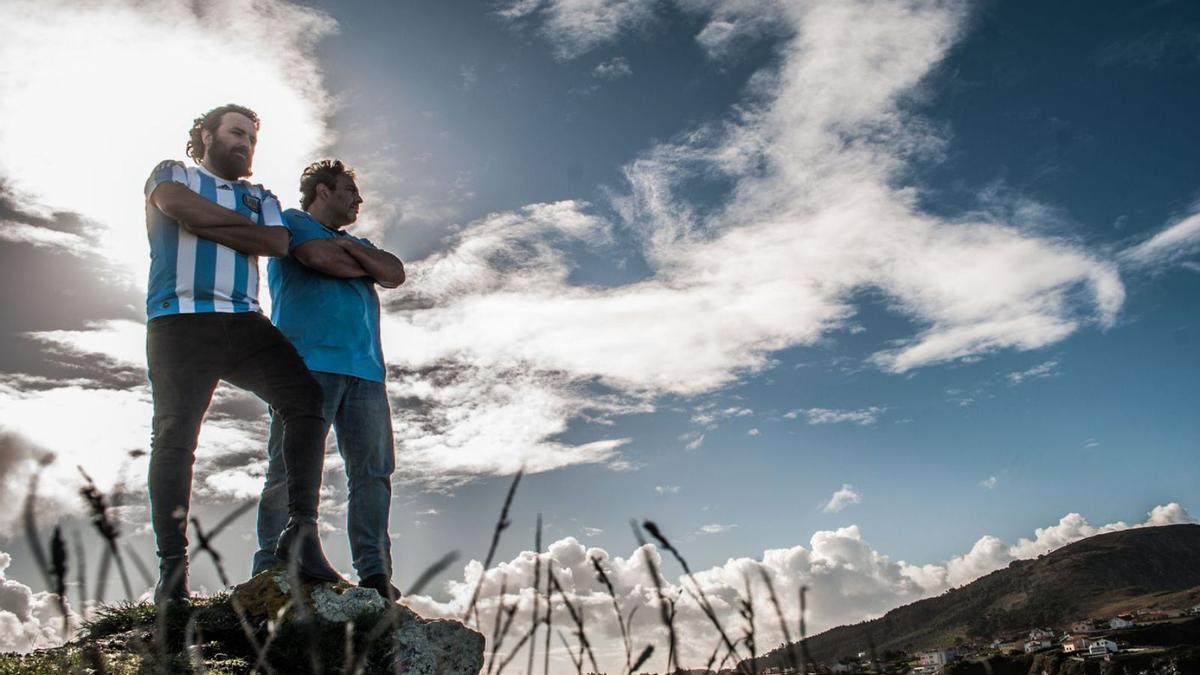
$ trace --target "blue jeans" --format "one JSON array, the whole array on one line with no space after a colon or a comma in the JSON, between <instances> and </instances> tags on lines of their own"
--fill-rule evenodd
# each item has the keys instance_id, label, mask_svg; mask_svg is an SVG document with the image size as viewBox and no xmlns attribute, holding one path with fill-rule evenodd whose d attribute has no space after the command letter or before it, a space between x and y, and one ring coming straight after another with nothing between
<instances>
[{"instance_id":1,"label":"blue jeans","mask_svg":"<svg viewBox=\"0 0 1200 675\"><path fill-rule=\"evenodd\" d=\"M384 383L339 374L312 372L324 393L323 413L326 421L321 436L322 440L327 436L330 424L334 427L339 452L343 458L348 481L348 513L347 522L353 565L360 579L381 573L391 576L392 569L388 528L391 497L391 476L395 468L394 445L390 411ZM276 543L287 520L287 489L282 452L283 425L280 416L272 409L268 446L268 466L265 485L259 503L257 530L259 549L254 556L252 573L257 574L283 562L273 554Z\"/></svg>"}]
</instances>

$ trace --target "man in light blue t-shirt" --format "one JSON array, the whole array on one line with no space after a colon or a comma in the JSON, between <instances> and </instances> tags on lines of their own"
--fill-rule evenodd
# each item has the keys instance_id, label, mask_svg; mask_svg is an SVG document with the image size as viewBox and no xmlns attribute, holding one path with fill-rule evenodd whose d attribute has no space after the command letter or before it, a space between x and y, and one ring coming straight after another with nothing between
<instances>
[{"instance_id":1,"label":"man in light blue t-shirt","mask_svg":"<svg viewBox=\"0 0 1200 675\"><path fill-rule=\"evenodd\" d=\"M348 477L348 530L353 563L362 587L376 589L383 597L397 598L400 592L391 582L392 569L388 528L394 460L394 446L380 337L380 306L374 285L393 288L405 282L404 265L397 257L342 229L356 220L361 202L353 171L338 161L322 160L307 167L301 176L302 210L288 209L282 216L291 236L288 257L272 259L268 266L268 283L272 299L272 321L292 343L324 391L324 437L332 423ZM259 551L254 555L254 575L282 562L275 554L277 539L286 520L287 492L282 454L280 419L274 413L268 442L268 470L258 512Z\"/></svg>"}]
</instances>

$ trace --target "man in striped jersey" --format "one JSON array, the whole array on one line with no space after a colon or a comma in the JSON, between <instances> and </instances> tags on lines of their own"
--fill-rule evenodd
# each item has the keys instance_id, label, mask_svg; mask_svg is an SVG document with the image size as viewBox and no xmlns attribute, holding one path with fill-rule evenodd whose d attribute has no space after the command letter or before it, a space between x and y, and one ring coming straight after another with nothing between
<instances>
[{"instance_id":1,"label":"man in striped jersey","mask_svg":"<svg viewBox=\"0 0 1200 675\"><path fill-rule=\"evenodd\" d=\"M195 120L186 149L198 166L167 160L156 166L145 187L151 266L148 293L147 357L154 409L148 486L152 520L160 561L160 577L155 590L156 603L187 599L187 522L194 456L200 425L220 379L252 392L267 402L281 419L283 459L287 474L288 522L277 544L280 557L286 559L294 547L304 576L332 582L341 578L325 558L317 532L318 495L323 462L325 425L321 389L287 339L262 315L258 300L258 255L287 256L289 240L276 197L261 186L241 179L250 174L259 125L257 115L245 107L229 104L213 109Z\"/></svg>"}]
</instances>

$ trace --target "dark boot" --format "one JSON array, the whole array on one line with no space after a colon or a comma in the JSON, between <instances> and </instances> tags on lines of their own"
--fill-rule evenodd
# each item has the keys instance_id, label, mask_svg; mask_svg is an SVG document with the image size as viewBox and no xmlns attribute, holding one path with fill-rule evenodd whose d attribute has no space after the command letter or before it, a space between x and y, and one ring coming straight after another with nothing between
<instances>
[{"instance_id":1,"label":"dark boot","mask_svg":"<svg viewBox=\"0 0 1200 675\"><path fill-rule=\"evenodd\" d=\"M156 605L162 605L166 603L185 602L190 599L188 573L188 559L186 554L180 556L160 557L160 567L159 578L154 590L154 601Z\"/></svg>"},{"instance_id":2,"label":"dark boot","mask_svg":"<svg viewBox=\"0 0 1200 675\"><path fill-rule=\"evenodd\" d=\"M279 538L275 551L275 556L290 562L295 558L301 577L311 580L334 583L343 580L324 555L317 529L316 519L299 518L292 516Z\"/></svg>"},{"instance_id":3,"label":"dark boot","mask_svg":"<svg viewBox=\"0 0 1200 675\"><path fill-rule=\"evenodd\" d=\"M393 602L398 601L401 596L401 592L397 587L392 584L388 575L384 573L378 573L361 580L358 586L375 590L380 596Z\"/></svg>"}]
</instances>

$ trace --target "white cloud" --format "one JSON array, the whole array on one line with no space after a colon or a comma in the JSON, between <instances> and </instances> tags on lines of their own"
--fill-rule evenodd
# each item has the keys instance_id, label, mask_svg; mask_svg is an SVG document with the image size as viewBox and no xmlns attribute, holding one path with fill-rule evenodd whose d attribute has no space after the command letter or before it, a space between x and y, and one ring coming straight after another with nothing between
<instances>
[{"instance_id":1,"label":"white cloud","mask_svg":"<svg viewBox=\"0 0 1200 675\"><path fill-rule=\"evenodd\" d=\"M58 249L79 256L85 256L93 250L94 243L87 238L77 234L50 229L12 221L0 221L0 240L18 243L26 243L37 247Z\"/></svg>"},{"instance_id":2,"label":"white cloud","mask_svg":"<svg viewBox=\"0 0 1200 675\"><path fill-rule=\"evenodd\" d=\"M330 138L323 119L333 105L321 85L321 72L312 49L317 41L335 29L334 20L316 10L275 0L250 4L229 0L202 4L173 0L148 5L132 0L112 0L82 4L61 0L16 0L0 4L0 25L5 25L5 39L0 42L0 60L7 65L0 85L0 176L20 200L22 209L34 212L67 211L80 214L99 228L94 249L128 273L129 283L144 286L148 264L144 229L129 225L145 220L140 190L152 168L164 158L183 159L186 133L194 116L232 100L254 108L263 119L254 175L287 202L293 202L292 185L307 162ZM9 235L78 253L87 247L76 237L6 227ZM120 105L77 105L83 101L120 101ZM237 73L237 77L206 77L203 72ZM152 115L130 115L130 110L154 110ZM79 148L89 148L82 159Z\"/></svg>"},{"instance_id":3,"label":"white cloud","mask_svg":"<svg viewBox=\"0 0 1200 675\"><path fill-rule=\"evenodd\" d=\"M713 391L770 366L776 350L812 344L854 321L854 298L865 288L883 292L893 310L918 326L914 335L880 347L869 361L886 371L900 372L1006 349L1033 350L1063 339L1086 324L1111 325L1125 295L1115 267L1072 241L1046 236L1045 208L1027 205L1009 211L946 220L920 211L912 191L896 187L910 156L940 151L942 140L906 108L906 101L959 36L965 13L959 4L814 2L777 9L791 37L777 69L763 72L752 81L752 97L729 122L684 132L675 142L655 146L625 168L630 191L613 195L621 232L636 235L652 273L639 282L607 287L572 284L572 248L611 251L615 228L583 202L538 204L480 219L457 234L446 250L410 265L410 279L384 320L385 354L406 373L394 395L419 400L420 414L398 413L403 435L421 474L511 472L525 460L544 468L617 460L618 438L576 453L551 440L603 390L599 415L644 409L661 394L694 395ZM650 15L645 3L547 1L509 4L502 12L511 19L534 19L569 52L608 40ZM723 206L701 217L680 194L699 176L729 177L735 186ZM855 411L811 409L812 423L875 423L884 408ZM710 429L723 416L741 415L710 406L698 408L692 419ZM485 415L511 442L487 441L477 415ZM691 3L688 11L719 13L735 4ZM440 393L439 376L452 372L455 393ZM513 386L493 378L498 371L517 378ZM451 438L476 437L475 444L447 443Z\"/></svg>"},{"instance_id":4,"label":"white cloud","mask_svg":"<svg viewBox=\"0 0 1200 675\"><path fill-rule=\"evenodd\" d=\"M628 62L624 57L618 56L598 64L593 70L593 75L599 79L614 80L630 77L633 71Z\"/></svg>"},{"instance_id":5,"label":"white cloud","mask_svg":"<svg viewBox=\"0 0 1200 675\"><path fill-rule=\"evenodd\" d=\"M623 437L574 445L551 439L567 430L567 420L584 415L606 415L643 411L641 407L603 396L591 396L562 377L523 370L491 370L448 366L422 372L402 372L389 380L388 387L395 404L393 408L399 476L431 485L450 485L481 475L508 475L523 467L529 472L543 472L577 464L612 464L622 459L618 450L630 440Z\"/></svg>"},{"instance_id":6,"label":"white cloud","mask_svg":"<svg viewBox=\"0 0 1200 675\"><path fill-rule=\"evenodd\" d=\"M655 18L655 3L645 0L508 0L507 4L498 10L499 16L508 20L522 20L534 15L542 20L542 34L554 45L555 54L562 59L571 59L612 41L625 32L646 26Z\"/></svg>"},{"instance_id":7,"label":"white cloud","mask_svg":"<svg viewBox=\"0 0 1200 675\"><path fill-rule=\"evenodd\" d=\"M680 486L674 485L657 485L655 488L655 492L660 496L671 494L672 495L679 494L681 490Z\"/></svg>"},{"instance_id":8,"label":"white cloud","mask_svg":"<svg viewBox=\"0 0 1200 675\"><path fill-rule=\"evenodd\" d=\"M982 536L967 553L940 563L918 565L896 560L870 546L857 526L814 532L807 545L765 550L759 558L731 558L722 565L696 571L695 580L712 602L720 621L735 635L743 625L737 610L749 577L760 645L775 645L782 640L760 569L772 582L789 625L798 624L797 596L800 586L808 586L809 633L877 617L896 607L936 595L1003 567L1018 558L1033 557L1094 533L1127 527L1123 523L1094 528L1078 524L1073 513L1062 520L1068 524L1037 530L1038 545L1008 545L994 536ZM623 558L567 538L555 542L540 556L543 568L550 564L570 600L584 611L586 629L602 670L617 671L624 657L610 599L591 568L589 558L598 558L605 567L623 612L639 607L632 630L638 650L649 641L661 646L667 641L659 622L657 602L645 554L656 564L666 594L678 600L677 627L685 666L704 662L718 637L685 587L695 589L692 582L674 574L675 563L651 544ZM535 554L527 551L484 572L479 561L466 564L462 579L448 582L449 601L439 603L426 596L409 597L410 606L426 615L460 618L477 583L483 578L481 610L483 626L493 626L502 578L507 580L506 606L519 605L510 636L519 636L528 630ZM1142 526L1195 521L1178 503L1155 508ZM557 596L554 624L561 627L571 621ZM555 652L553 670L571 669L560 651ZM711 530L730 527L713 523Z\"/></svg>"},{"instance_id":9,"label":"white cloud","mask_svg":"<svg viewBox=\"0 0 1200 675\"><path fill-rule=\"evenodd\" d=\"M754 437L759 436L761 433L758 428L753 428L747 431L747 435Z\"/></svg>"},{"instance_id":10,"label":"white cloud","mask_svg":"<svg viewBox=\"0 0 1200 675\"><path fill-rule=\"evenodd\" d=\"M11 562L11 556L0 550L0 653L14 652L24 654L34 650L59 646L64 642L62 619L58 604L58 596L44 591L35 593L25 584L6 578L5 573ZM71 625L77 629L80 624L80 618L68 604L67 610Z\"/></svg>"},{"instance_id":11,"label":"white cloud","mask_svg":"<svg viewBox=\"0 0 1200 675\"><path fill-rule=\"evenodd\" d=\"M993 475L979 482L979 486L985 489L990 490L994 488L998 481L998 477Z\"/></svg>"},{"instance_id":12,"label":"white cloud","mask_svg":"<svg viewBox=\"0 0 1200 675\"><path fill-rule=\"evenodd\" d=\"M144 323L125 320L90 321L84 330L55 330L30 333L29 337L44 343L51 347L51 352L58 351L76 355L102 355L114 361L116 365L139 368L144 368L146 356L145 343L146 327Z\"/></svg>"},{"instance_id":13,"label":"white cloud","mask_svg":"<svg viewBox=\"0 0 1200 675\"><path fill-rule=\"evenodd\" d=\"M717 534L725 532L737 527L737 524L728 524L713 523L702 525L699 529L699 534Z\"/></svg>"},{"instance_id":14,"label":"white cloud","mask_svg":"<svg viewBox=\"0 0 1200 675\"><path fill-rule=\"evenodd\" d=\"M582 530L585 536L590 537L594 537L598 535L603 533L603 529L599 528L591 527L583 527Z\"/></svg>"},{"instance_id":15,"label":"white cloud","mask_svg":"<svg viewBox=\"0 0 1200 675\"><path fill-rule=\"evenodd\" d=\"M1011 384L1016 385L1030 379L1037 379L1051 377L1057 374L1058 360L1049 360L1024 371L1017 371L1008 373L1006 377Z\"/></svg>"},{"instance_id":16,"label":"white cloud","mask_svg":"<svg viewBox=\"0 0 1200 675\"><path fill-rule=\"evenodd\" d=\"M868 408L856 410L843 410L820 408L799 409L785 413L784 418L795 419L802 415L807 419L808 424L813 425L824 424L851 423L862 426L868 426L876 424L880 416L887 408L873 406Z\"/></svg>"},{"instance_id":17,"label":"white cloud","mask_svg":"<svg viewBox=\"0 0 1200 675\"><path fill-rule=\"evenodd\" d=\"M1200 213L1194 213L1186 217L1170 224L1147 240L1121 252L1121 260L1136 267L1147 268L1161 267L1181 260L1200 251Z\"/></svg>"},{"instance_id":18,"label":"white cloud","mask_svg":"<svg viewBox=\"0 0 1200 675\"><path fill-rule=\"evenodd\" d=\"M148 455L130 456L131 451L149 452L152 411L149 389L145 385L113 389L93 381L36 382L20 376L0 374L0 438L6 439L0 463L8 468L0 473L5 488L0 516L0 535L10 531L20 511L19 505L25 497L30 475L38 468L38 458L49 453L55 459L39 470L39 515L48 521L62 514L79 514L84 507L77 493L83 482L77 467L82 467L105 493L124 490L133 503L145 497L131 486L145 482ZM265 469L266 415L250 420L210 412L200 431L195 467L197 499L239 499L258 496ZM218 389L217 402L243 395L223 386ZM60 419L64 410L72 411L71 424L46 422ZM341 465L333 455L325 468L334 470Z\"/></svg>"},{"instance_id":19,"label":"white cloud","mask_svg":"<svg viewBox=\"0 0 1200 675\"><path fill-rule=\"evenodd\" d=\"M458 233L447 249L409 265L410 282L391 296L384 322L385 353L399 372L391 384L400 450L408 476L443 484L517 470L544 471L580 463L628 466L619 453L627 438L611 437L577 446L558 440L570 422L652 410L657 396L708 393L769 367L779 349L810 345L854 321L855 299L864 288L882 291L894 311L916 324L916 334L879 348L870 362L894 373L1005 349L1031 350L1059 341L1087 324L1110 325L1125 297L1115 266L1067 239L1053 238L1015 218L985 216L947 220L919 211L914 190L901 188L910 156L939 152L943 142L905 104L961 33L966 9L957 3L847 2L778 3L759 13L742 0L697 0L680 6L726 24L769 18L789 40L777 65L751 79L748 99L723 123L685 131L674 142L654 146L626 167L629 191L614 197L622 232L636 236L652 269L641 282L608 287L572 283L572 249L611 251L615 227L582 202L536 204L483 218ZM219 95L257 107L264 119L257 169L267 185L290 185L307 158L329 137L323 121L329 105L311 47L335 25L319 12L270 2L254 5L271 19L215 28L226 6L196 13L183 1L143 12L137 4L7 3L1 15L16 37L0 46L5 61L28 76L0 83L0 172L38 203L83 213L112 230L104 243L132 270L146 267L144 234L127 224L140 221L141 199L117 199L163 156L180 154L180 124L212 104L217 80L163 77L179 90L146 89L137 78L114 92L104 73L145 71L146 57L169 43L218 69L227 61L243 75ZM654 21L654 4L630 0L519 0L499 9L508 20L536 20L566 59ZM157 114L137 121L142 147L109 149L122 165L78 190L58 189L78 162L74 148L94 147L96 126L119 130L146 95ZM727 178L735 186L719 208L704 216L681 195L690 183L705 176ZM126 103L111 121L59 101L64 94L75 100L100 86ZM76 349L118 349L59 331L40 338ZM33 143L52 160L27 171ZM53 123L55 134L12 133ZM726 413L713 409L696 414L713 421ZM217 483L228 488L243 479L229 476Z\"/></svg>"},{"instance_id":20,"label":"white cloud","mask_svg":"<svg viewBox=\"0 0 1200 675\"><path fill-rule=\"evenodd\" d=\"M705 438L705 434L700 432L687 432L678 436L678 440L685 442L685 449L690 451L695 450L701 447Z\"/></svg>"},{"instance_id":21,"label":"white cloud","mask_svg":"<svg viewBox=\"0 0 1200 675\"><path fill-rule=\"evenodd\" d=\"M827 503L822 508L824 512L831 513L840 512L848 506L854 504L859 504L862 500L861 494L854 489L850 484L844 484L839 490L835 491Z\"/></svg>"}]
</instances>

